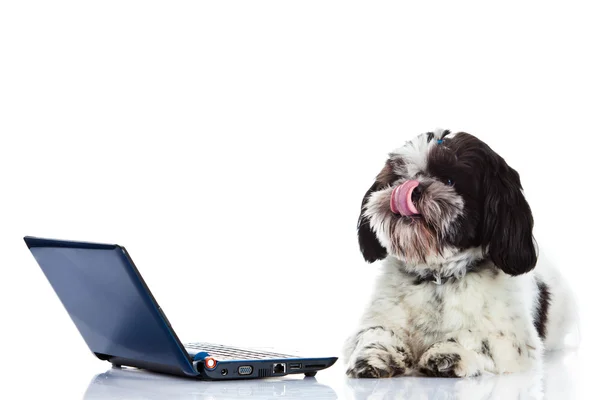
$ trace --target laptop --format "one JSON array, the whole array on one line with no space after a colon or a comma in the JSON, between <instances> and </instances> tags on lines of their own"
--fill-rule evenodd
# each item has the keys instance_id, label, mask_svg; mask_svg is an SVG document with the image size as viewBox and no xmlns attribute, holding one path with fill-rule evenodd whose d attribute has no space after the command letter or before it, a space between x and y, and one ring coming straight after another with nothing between
<instances>
[{"instance_id":1,"label":"laptop","mask_svg":"<svg viewBox=\"0 0 600 400\"><path fill-rule=\"evenodd\" d=\"M314 377L317 372L331 366L337 361L337 357L305 357L202 342L182 345L165 314L150 291L125 248L119 245L103 244L38 238L26 236L24 240L90 349L97 358L110 362L115 366L129 366L164 373L208 380L222 380L279 377L291 374L303 374Z\"/></svg>"}]
</instances>

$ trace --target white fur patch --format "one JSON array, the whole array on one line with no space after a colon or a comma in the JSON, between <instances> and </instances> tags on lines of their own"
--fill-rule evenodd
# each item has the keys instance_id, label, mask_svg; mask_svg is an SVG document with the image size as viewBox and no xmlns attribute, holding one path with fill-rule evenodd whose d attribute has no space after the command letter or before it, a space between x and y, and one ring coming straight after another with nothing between
<instances>
[{"instance_id":1,"label":"white fur patch","mask_svg":"<svg viewBox=\"0 0 600 400\"><path fill-rule=\"evenodd\" d=\"M405 165L403 170L398 171L400 175L405 174L408 179L414 178L418 173L427 169L427 157L430 149L437 144L437 140L441 138L445 130L441 129L436 129L433 133L433 138L428 142L428 134L421 134L411 140L406 142L404 146L396 149L390 153L390 157L392 160L397 158L403 160ZM454 134L450 134L445 137L451 138Z\"/></svg>"},{"instance_id":2,"label":"white fur patch","mask_svg":"<svg viewBox=\"0 0 600 400\"><path fill-rule=\"evenodd\" d=\"M415 284L413 275L403 272L405 267L396 259L389 257L383 263L383 273L377 283L372 301L363 316L358 331L374 326L380 326L389 331L383 343L389 344L392 336L394 345L408 348L413 359L405 363L422 372L427 368L429 360L444 354L458 354L461 360L452 367L455 376L473 376L485 371L493 373L507 373L527 370L539 364L544 348L544 343L538 335L533 323L536 307L536 279L559 275L549 265L539 266L541 274L529 273L514 278L492 267L465 275L462 279L451 281L439 286L431 282ZM567 332L572 328L572 324L566 324L565 311L571 307L570 298L563 295L569 291L557 279L545 281L553 295L548 317L548 348L560 347ZM363 356L362 341L355 334L347 341L358 345L345 347L345 357L350 371L353 366L353 362ZM441 264L447 272L459 269L460 258L449 264ZM480 249L471 253L472 258L481 255Z\"/></svg>"}]
</instances>

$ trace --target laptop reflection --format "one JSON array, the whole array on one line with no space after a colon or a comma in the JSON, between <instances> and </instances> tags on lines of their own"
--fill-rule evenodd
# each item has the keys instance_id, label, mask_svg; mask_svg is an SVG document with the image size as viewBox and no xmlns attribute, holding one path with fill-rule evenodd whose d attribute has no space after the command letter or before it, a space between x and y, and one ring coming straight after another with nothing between
<instances>
[{"instance_id":1,"label":"laptop reflection","mask_svg":"<svg viewBox=\"0 0 600 400\"><path fill-rule=\"evenodd\" d=\"M241 399L246 398L259 399L290 398L323 399L338 399L337 394L333 389L326 385L318 383L315 378L294 379L292 378L253 380L225 381L202 381L159 374L132 368L113 368L94 377L90 383L84 395L84 400L99 399L178 399L185 400L189 399L200 400Z\"/></svg>"}]
</instances>

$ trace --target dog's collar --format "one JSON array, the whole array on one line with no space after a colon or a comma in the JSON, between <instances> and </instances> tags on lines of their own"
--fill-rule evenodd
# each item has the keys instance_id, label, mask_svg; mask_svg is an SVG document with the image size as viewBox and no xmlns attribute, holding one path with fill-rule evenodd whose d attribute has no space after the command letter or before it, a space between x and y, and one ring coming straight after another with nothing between
<instances>
[{"instance_id":1,"label":"dog's collar","mask_svg":"<svg viewBox=\"0 0 600 400\"><path fill-rule=\"evenodd\" d=\"M413 284L417 285L428 282L434 283L437 285L442 285L453 280L457 281L464 277L467 274L481 270L481 268L489 258L485 257L481 259L474 260L459 271L456 271L448 275L442 275L439 271L431 270L420 272L405 270L403 271L414 278Z\"/></svg>"},{"instance_id":2,"label":"dog's collar","mask_svg":"<svg viewBox=\"0 0 600 400\"><path fill-rule=\"evenodd\" d=\"M441 286L451 279L455 279L454 275L450 276L442 276L438 273L433 272L429 272L425 275L415 274L410 274L414 276L413 284L418 285L427 282L431 282Z\"/></svg>"}]
</instances>

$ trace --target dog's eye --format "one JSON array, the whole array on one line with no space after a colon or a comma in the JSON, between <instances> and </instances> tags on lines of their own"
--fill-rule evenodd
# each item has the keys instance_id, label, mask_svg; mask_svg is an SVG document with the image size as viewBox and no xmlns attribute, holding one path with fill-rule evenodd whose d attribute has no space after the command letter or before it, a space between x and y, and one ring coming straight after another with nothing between
<instances>
[{"instance_id":1,"label":"dog's eye","mask_svg":"<svg viewBox=\"0 0 600 400\"><path fill-rule=\"evenodd\" d=\"M445 184L448 186L452 186L454 185L454 181L450 178L448 178L445 180Z\"/></svg>"}]
</instances>

